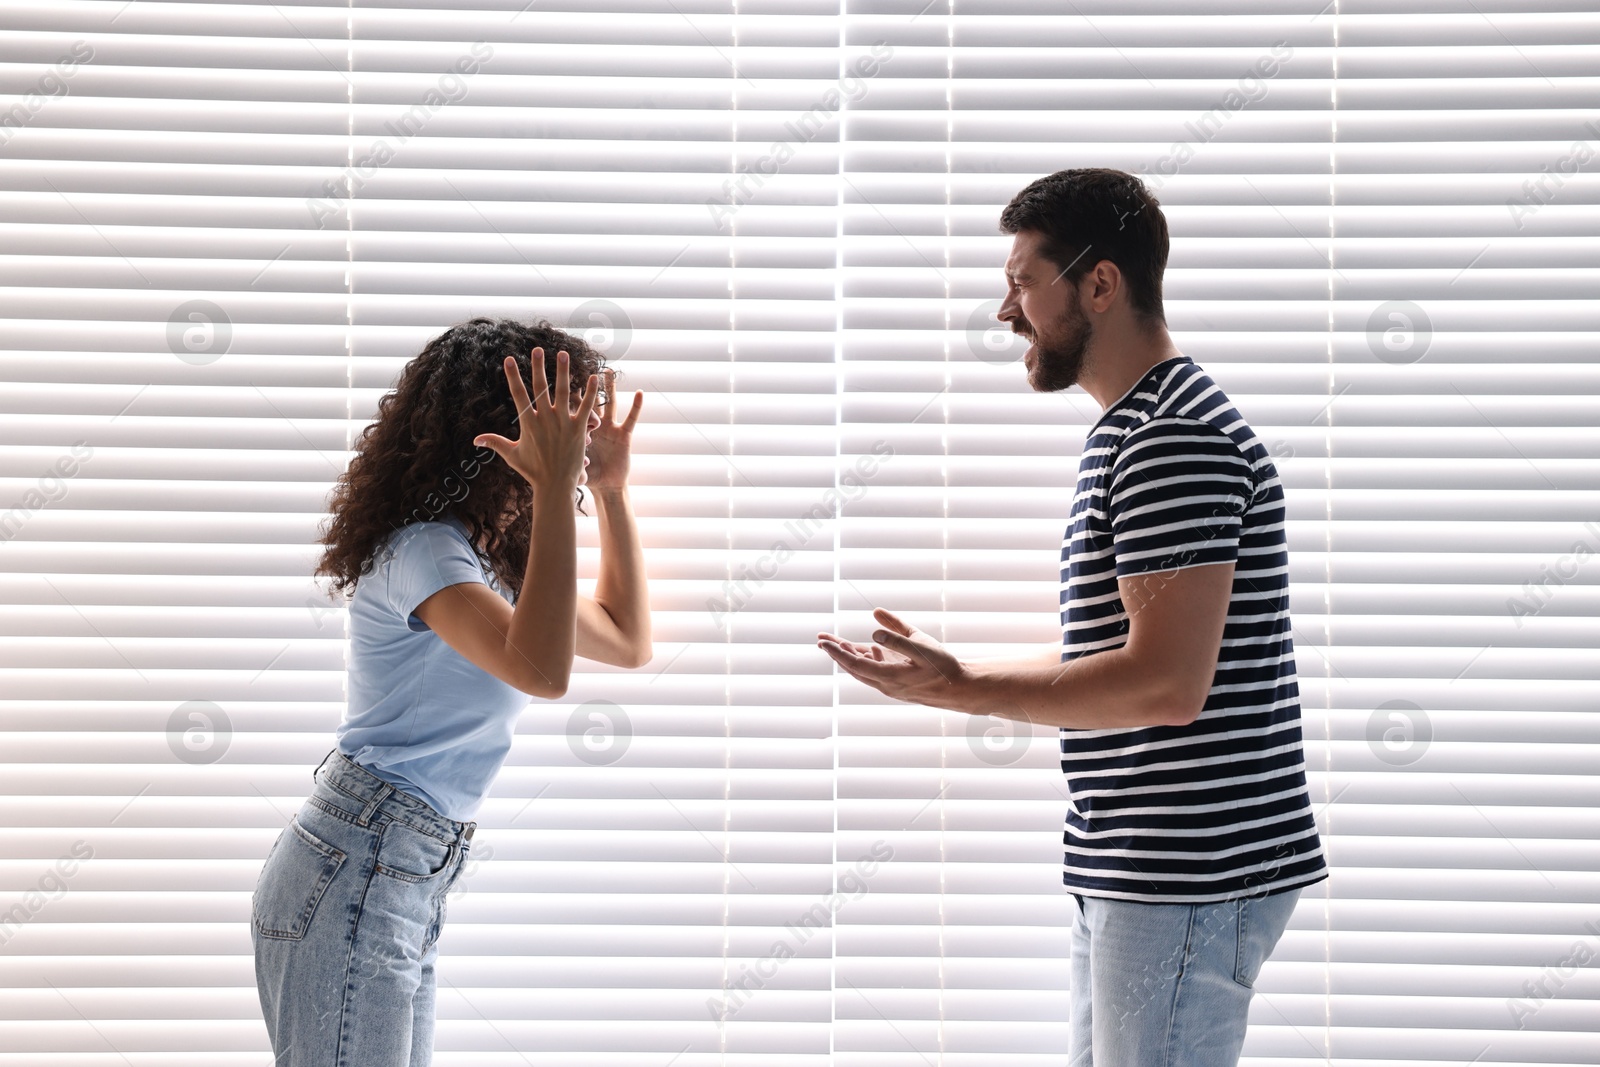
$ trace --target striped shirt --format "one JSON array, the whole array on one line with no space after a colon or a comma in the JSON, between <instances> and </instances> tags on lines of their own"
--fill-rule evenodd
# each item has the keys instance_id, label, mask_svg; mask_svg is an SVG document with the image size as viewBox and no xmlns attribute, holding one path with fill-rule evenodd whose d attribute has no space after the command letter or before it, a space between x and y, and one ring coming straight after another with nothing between
<instances>
[{"instance_id":1,"label":"striped shirt","mask_svg":"<svg viewBox=\"0 0 1600 1067\"><path fill-rule=\"evenodd\" d=\"M1186 355L1159 362L1107 410L1087 435L1061 556L1062 662L1125 645L1130 626L1117 579L1142 575L1137 596L1152 596L1179 568L1235 563L1231 597L1215 675L1200 716L1188 726L1061 730L1062 766L1070 791L1065 830L1064 885L1083 895L1149 902L1214 902L1307 886L1328 876L1307 790L1289 609L1284 496L1271 457L1218 385Z\"/></svg>"}]
</instances>

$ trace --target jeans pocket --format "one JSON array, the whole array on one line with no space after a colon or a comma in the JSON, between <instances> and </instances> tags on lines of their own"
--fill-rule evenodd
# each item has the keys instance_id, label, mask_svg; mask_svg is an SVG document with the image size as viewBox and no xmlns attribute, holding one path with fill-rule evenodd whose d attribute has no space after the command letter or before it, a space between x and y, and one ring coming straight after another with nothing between
<instances>
[{"instance_id":1,"label":"jeans pocket","mask_svg":"<svg viewBox=\"0 0 1600 1067\"><path fill-rule=\"evenodd\" d=\"M346 859L346 853L321 840L302 826L297 815L280 834L263 867L252 901L252 922L261 937L298 941L304 937L324 893Z\"/></svg>"},{"instance_id":2,"label":"jeans pocket","mask_svg":"<svg viewBox=\"0 0 1600 1067\"><path fill-rule=\"evenodd\" d=\"M1252 901L1248 899L1236 900L1237 912L1236 929L1237 933L1236 960L1234 979L1239 985L1252 989L1261 968L1264 964L1264 956L1257 958L1256 944L1251 937Z\"/></svg>"},{"instance_id":3,"label":"jeans pocket","mask_svg":"<svg viewBox=\"0 0 1600 1067\"><path fill-rule=\"evenodd\" d=\"M420 883L440 876L450 869L456 856L457 845L398 821L391 821L383 829L379 843L376 865L376 872L407 883Z\"/></svg>"},{"instance_id":4,"label":"jeans pocket","mask_svg":"<svg viewBox=\"0 0 1600 1067\"><path fill-rule=\"evenodd\" d=\"M1263 896L1238 899L1238 933L1235 981L1242 986L1253 989L1260 972L1286 929L1299 895L1298 889Z\"/></svg>"}]
</instances>

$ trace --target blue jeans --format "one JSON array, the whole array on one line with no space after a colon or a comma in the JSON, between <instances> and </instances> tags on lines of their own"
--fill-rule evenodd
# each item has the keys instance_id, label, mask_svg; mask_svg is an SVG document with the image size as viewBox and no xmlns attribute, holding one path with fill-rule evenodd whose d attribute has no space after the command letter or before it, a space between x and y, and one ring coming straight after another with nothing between
<instances>
[{"instance_id":1,"label":"blue jeans","mask_svg":"<svg viewBox=\"0 0 1600 1067\"><path fill-rule=\"evenodd\" d=\"M1155 904L1076 895L1071 935L1070 979L1072 999L1068 1067L1236 1067L1245 1036L1249 1006L1256 978L1287 926L1302 891L1298 888L1267 895L1206 904Z\"/></svg>"},{"instance_id":2,"label":"blue jeans","mask_svg":"<svg viewBox=\"0 0 1600 1067\"><path fill-rule=\"evenodd\" d=\"M431 1062L434 1022L436 944L444 918L446 895L461 872L475 825L446 819L426 803L397 790L335 751L317 768L313 792L275 842L263 868L252 899L252 935L258 992L277 1067L426 1067Z\"/></svg>"}]
</instances>

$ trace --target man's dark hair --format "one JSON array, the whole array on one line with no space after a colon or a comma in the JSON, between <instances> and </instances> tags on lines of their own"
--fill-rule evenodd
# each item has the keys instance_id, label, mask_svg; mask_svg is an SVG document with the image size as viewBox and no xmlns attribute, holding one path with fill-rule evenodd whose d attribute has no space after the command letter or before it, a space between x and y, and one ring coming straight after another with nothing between
<instances>
[{"instance_id":1,"label":"man's dark hair","mask_svg":"<svg viewBox=\"0 0 1600 1067\"><path fill-rule=\"evenodd\" d=\"M1100 261L1111 260L1122 273L1135 317L1142 326L1165 325L1161 284L1169 253L1169 229L1156 199L1137 176L1109 168L1075 168L1040 177L1016 194L1000 215L1000 229L1009 235L1025 230L1041 233L1040 253L1063 272L1062 279L1074 284Z\"/></svg>"}]
</instances>

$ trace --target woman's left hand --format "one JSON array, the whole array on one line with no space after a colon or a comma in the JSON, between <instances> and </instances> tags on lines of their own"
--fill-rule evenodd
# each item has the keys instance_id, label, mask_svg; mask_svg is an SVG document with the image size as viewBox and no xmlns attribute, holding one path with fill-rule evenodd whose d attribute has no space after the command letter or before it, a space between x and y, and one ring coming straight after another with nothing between
<instances>
[{"instance_id":1,"label":"woman's left hand","mask_svg":"<svg viewBox=\"0 0 1600 1067\"><path fill-rule=\"evenodd\" d=\"M632 434L642 409L643 393L636 390L628 414L618 422L615 386L616 371L608 368L604 373L603 401L599 407L600 422L590 437L587 452L588 461L586 483L590 490L625 487L629 476Z\"/></svg>"}]
</instances>

